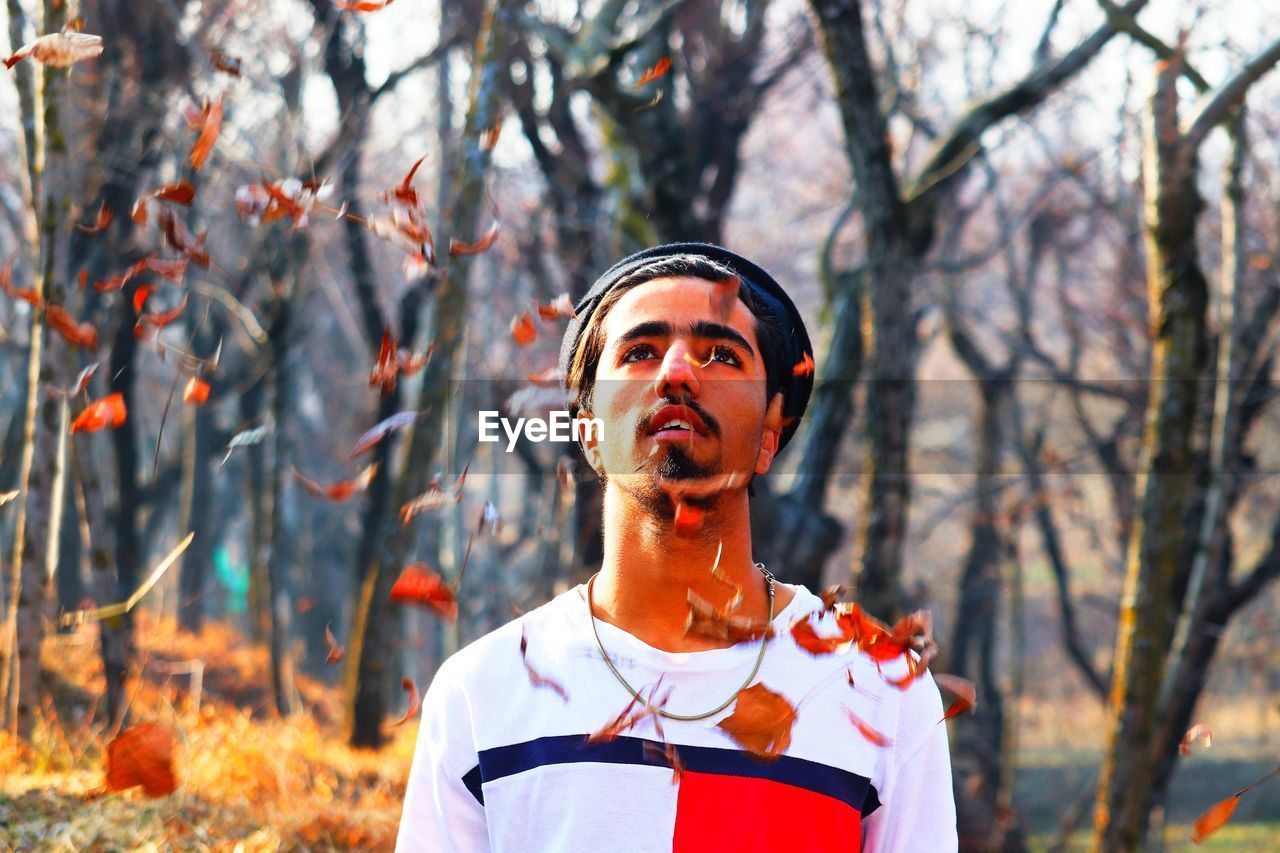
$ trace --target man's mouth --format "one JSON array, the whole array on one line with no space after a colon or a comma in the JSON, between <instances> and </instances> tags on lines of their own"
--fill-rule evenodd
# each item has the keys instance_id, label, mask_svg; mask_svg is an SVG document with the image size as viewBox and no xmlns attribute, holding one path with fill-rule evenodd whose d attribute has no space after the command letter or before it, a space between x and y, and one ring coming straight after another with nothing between
<instances>
[{"instance_id":1,"label":"man's mouth","mask_svg":"<svg viewBox=\"0 0 1280 853\"><path fill-rule=\"evenodd\" d=\"M656 415L650 425L649 434L660 439L689 439L706 436L708 432L706 425L697 413L685 406L667 406Z\"/></svg>"}]
</instances>

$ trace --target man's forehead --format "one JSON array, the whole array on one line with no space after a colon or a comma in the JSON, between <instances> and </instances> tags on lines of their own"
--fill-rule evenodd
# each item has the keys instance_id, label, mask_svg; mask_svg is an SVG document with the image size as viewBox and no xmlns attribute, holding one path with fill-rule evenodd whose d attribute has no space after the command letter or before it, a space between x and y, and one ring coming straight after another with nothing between
<instances>
[{"instance_id":1,"label":"man's forehead","mask_svg":"<svg viewBox=\"0 0 1280 853\"><path fill-rule=\"evenodd\" d=\"M675 332L684 332L700 321L726 325L738 331L751 342L755 344L755 329L754 316L746 305L737 296L737 284L725 285L691 277L654 279L631 288L617 302L606 318L606 345L615 343L620 335L640 323L654 321L670 324ZM727 286L733 294L727 316L713 306L725 292Z\"/></svg>"}]
</instances>

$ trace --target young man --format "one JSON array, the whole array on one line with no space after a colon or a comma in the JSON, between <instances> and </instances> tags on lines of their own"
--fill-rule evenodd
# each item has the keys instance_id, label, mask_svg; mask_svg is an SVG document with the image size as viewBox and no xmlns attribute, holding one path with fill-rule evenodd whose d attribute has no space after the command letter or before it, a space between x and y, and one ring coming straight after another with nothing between
<instances>
[{"instance_id":1,"label":"young man","mask_svg":"<svg viewBox=\"0 0 1280 853\"><path fill-rule=\"evenodd\" d=\"M958 848L948 744L939 690L914 653L868 655L861 642L822 643L848 625L805 587L776 582L771 571L751 559L749 480L766 472L795 432L812 388L812 350L801 316L780 286L762 268L716 245L686 243L655 247L622 260L602 276L577 306L560 354L574 417L601 419L603 434L583 437L584 454L604 486L603 565L595 577L464 648L442 665L425 698L397 846L398 851L888 851L942 853Z\"/></svg>"}]
</instances>

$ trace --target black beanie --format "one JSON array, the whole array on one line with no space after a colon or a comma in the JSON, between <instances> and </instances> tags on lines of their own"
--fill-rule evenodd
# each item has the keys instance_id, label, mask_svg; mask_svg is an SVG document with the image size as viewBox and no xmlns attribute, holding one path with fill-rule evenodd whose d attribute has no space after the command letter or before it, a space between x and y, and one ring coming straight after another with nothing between
<instances>
[{"instance_id":1,"label":"black beanie","mask_svg":"<svg viewBox=\"0 0 1280 853\"><path fill-rule=\"evenodd\" d=\"M782 417L786 423L779 438L778 453L786 446L798 428L813 388L813 350L803 319L790 298L772 276L752 262L722 247L710 243L686 242L661 245L635 253L617 262L597 280L575 306L576 317L569 321L562 343L558 367L566 392L574 390L567 387L569 367L585 327L601 300L620 280L641 267L661 258L683 255L701 256L728 267L738 275L763 307L764 319L778 330L783 349L782 374L779 378L779 388L784 394ZM797 370L807 359L809 364Z\"/></svg>"}]
</instances>

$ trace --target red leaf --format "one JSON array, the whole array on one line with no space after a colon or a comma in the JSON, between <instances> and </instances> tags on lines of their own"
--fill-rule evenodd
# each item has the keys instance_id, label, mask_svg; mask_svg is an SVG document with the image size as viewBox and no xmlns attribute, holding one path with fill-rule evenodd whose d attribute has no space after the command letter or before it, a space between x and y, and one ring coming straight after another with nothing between
<instances>
[{"instance_id":1,"label":"red leaf","mask_svg":"<svg viewBox=\"0 0 1280 853\"><path fill-rule=\"evenodd\" d=\"M641 87L661 77L667 73L671 66L671 61L670 57L664 56L653 66L647 69L636 83L636 87Z\"/></svg>"},{"instance_id":2,"label":"red leaf","mask_svg":"<svg viewBox=\"0 0 1280 853\"><path fill-rule=\"evenodd\" d=\"M146 225L149 221L150 215L149 202L154 199L189 206L193 203L195 195L195 188L190 182L183 180L175 183L164 185L141 196L136 200L131 212L131 218L136 223Z\"/></svg>"},{"instance_id":3,"label":"red leaf","mask_svg":"<svg viewBox=\"0 0 1280 853\"><path fill-rule=\"evenodd\" d=\"M388 323L384 330L378 357L369 379L369 387L381 386L383 396L392 393L395 389L399 364L395 338L392 334Z\"/></svg>"},{"instance_id":4,"label":"red leaf","mask_svg":"<svg viewBox=\"0 0 1280 853\"><path fill-rule=\"evenodd\" d=\"M155 291L154 285L146 285L141 285L135 290L133 298L133 307L135 314L141 314L147 298Z\"/></svg>"},{"instance_id":5,"label":"red leaf","mask_svg":"<svg viewBox=\"0 0 1280 853\"><path fill-rule=\"evenodd\" d=\"M417 170L426 159L426 154L415 162L403 180L402 184L397 188L392 190L392 195L398 200L408 205L416 206L419 201L416 191L412 186L412 181Z\"/></svg>"},{"instance_id":6,"label":"red leaf","mask_svg":"<svg viewBox=\"0 0 1280 853\"><path fill-rule=\"evenodd\" d=\"M890 740L869 725L846 707L844 710L852 723L862 736L874 745L883 747L891 744Z\"/></svg>"},{"instance_id":7,"label":"red leaf","mask_svg":"<svg viewBox=\"0 0 1280 853\"><path fill-rule=\"evenodd\" d=\"M947 709L941 721L961 714L973 708L976 704L976 688L973 682L957 676L945 674L935 674L934 679L939 687L957 697Z\"/></svg>"},{"instance_id":8,"label":"red leaf","mask_svg":"<svg viewBox=\"0 0 1280 853\"><path fill-rule=\"evenodd\" d=\"M449 252L451 256L460 256L481 253L489 249L496 239L500 226L499 222L495 220L491 225L488 231L476 242L471 243L450 239Z\"/></svg>"},{"instance_id":9,"label":"red leaf","mask_svg":"<svg viewBox=\"0 0 1280 853\"><path fill-rule=\"evenodd\" d=\"M404 716L393 725L398 726L408 721L418 713L421 706L421 702L419 692L412 678L408 677L402 677L402 688L409 692L409 704Z\"/></svg>"},{"instance_id":10,"label":"red leaf","mask_svg":"<svg viewBox=\"0 0 1280 853\"><path fill-rule=\"evenodd\" d=\"M545 687L552 690L559 695L564 702L569 702L569 695L566 689L556 681L550 678L542 676L532 665L528 660L528 642L523 625L520 643L520 652L523 663L531 683L538 687Z\"/></svg>"},{"instance_id":11,"label":"red leaf","mask_svg":"<svg viewBox=\"0 0 1280 853\"><path fill-rule=\"evenodd\" d=\"M389 433L414 422L418 416L417 411L407 411L393 415L382 421L366 432L360 437L350 453L350 457L353 458L367 451L376 445Z\"/></svg>"},{"instance_id":12,"label":"red leaf","mask_svg":"<svg viewBox=\"0 0 1280 853\"><path fill-rule=\"evenodd\" d=\"M189 380L184 389L183 396L183 401L189 403L193 402L197 405L203 404L207 401L210 391L210 386L208 382L193 376Z\"/></svg>"},{"instance_id":13,"label":"red leaf","mask_svg":"<svg viewBox=\"0 0 1280 853\"><path fill-rule=\"evenodd\" d=\"M339 9L361 12L371 12L380 10L390 5L394 0L334 0Z\"/></svg>"},{"instance_id":14,"label":"red leaf","mask_svg":"<svg viewBox=\"0 0 1280 853\"><path fill-rule=\"evenodd\" d=\"M1198 817L1194 824L1190 838L1193 843L1199 844L1206 838L1219 829L1229 821L1240 802L1240 796L1237 795L1215 804Z\"/></svg>"},{"instance_id":15,"label":"red leaf","mask_svg":"<svg viewBox=\"0 0 1280 853\"><path fill-rule=\"evenodd\" d=\"M532 317L527 310L520 317L511 319L510 331L514 340L518 346L523 347L531 343L536 339L537 333Z\"/></svg>"},{"instance_id":16,"label":"red leaf","mask_svg":"<svg viewBox=\"0 0 1280 853\"><path fill-rule=\"evenodd\" d=\"M539 315L542 320L550 322L560 318L575 318L576 314L569 294L563 293L550 303L538 303L537 308Z\"/></svg>"},{"instance_id":17,"label":"red leaf","mask_svg":"<svg viewBox=\"0 0 1280 853\"><path fill-rule=\"evenodd\" d=\"M740 692L735 702L733 714L716 724L746 749L764 760L773 760L786 751L790 743L791 729L797 713L785 697L769 689L761 683L756 683Z\"/></svg>"},{"instance_id":18,"label":"red leaf","mask_svg":"<svg viewBox=\"0 0 1280 853\"><path fill-rule=\"evenodd\" d=\"M374 463L366 468L354 478L325 486L303 475L295 466L292 470L294 474L307 490L317 496L333 501L345 501L359 491L363 491L367 488L378 468L378 463Z\"/></svg>"},{"instance_id":19,"label":"red leaf","mask_svg":"<svg viewBox=\"0 0 1280 853\"><path fill-rule=\"evenodd\" d=\"M197 235L193 235L182 220L178 219L170 209L163 209L157 215L157 223L165 235L167 244L176 250L182 252L193 262L207 269L211 260L204 247L207 231Z\"/></svg>"},{"instance_id":20,"label":"red leaf","mask_svg":"<svg viewBox=\"0 0 1280 853\"><path fill-rule=\"evenodd\" d=\"M189 161L193 169L198 171L206 161L219 134L223 118L223 95L219 94L215 101L205 103L202 114L203 121L200 133L189 155Z\"/></svg>"},{"instance_id":21,"label":"red leaf","mask_svg":"<svg viewBox=\"0 0 1280 853\"><path fill-rule=\"evenodd\" d=\"M47 307L46 318L48 325L71 342L95 351L99 345L98 333L93 324L87 322L79 323L60 305L51 304Z\"/></svg>"},{"instance_id":22,"label":"red leaf","mask_svg":"<svg viewBox=\"0 0 1280 853\"><path fill-rule=\"evenodd\" d=\"M792 366L794 376L812 375L814 371L814 362L811 356L805 352L802 361Z\"/></svg>"},{"instance_id":23,"label":"red leaf","mask_svg":"<svg viewBox=\"0 0 1280 853\"><path fill-rule=\"evenodd\" d=\"M124 423L127 415L123 394L118 391L105 397L90 403L72 423L70 429L73 434L79 431L97 431L109 425L114 428L118 427Z\"/></svg>"},{"instance_id":24,"label":"red leaf","mask_svg":"<svg viewBox=\"0 0 1280 853\"><path fill-rule=\"evenodd\" d=\"M660 718L657 712L666 705L671 695L670 688L660 701L654 702L654 698L664 676L660 675L658 681L649 690L648 698L643 700L638 696L634 696L620 714L611 721L587 736L587 744L613 741L624 732L634 727L644 720L652 718L657 731L662 734ZM638 702L642 704L639 710L633 711Z\"/></svg>"},{"instance_id":25,"label":"red leaf","mask_svg":"<svg viewBox=\"0 0 1280 853\"><path fill-rule=\"evenodd\" d=\"M704 516L704 512L701 508L679 501L676 505L673 524L675 530L678 534L691 535L701 528Z\"/></svg>"},{"instance_id":26,"label":"red leaf","mask_svg":"<svg viewBox=\"0 0 1280 853\"><path fill-rule=\"evenodd\" d=\"M458 606L455 591L423 561L406 565L392 587L389 599L390 603L418 604L430 607L451 621L457 620Z\"/></svg>"},{"instance_id":27,"label":"red leaf","mask_svg":"<svg viewBox=\"0 0 1280 853\"><path fill-rule=\"evenodd\" d=\"M137 339L146 335L149 327L157 331L163 328L177 319L182 313L187 305L188 295L185 293L178 305L168 311L142 314L135 325L134 334Z\"/></svg>"},{"instance_id":28,"label":"red leaf","mask_svg":"<svg viewBox=\"0 0 1280 853\"><path fill-rule=\"evenodd\" d=\"M11 283L13 259L11 257L0 271L0 286L10 297L23 300L37 308L43 306L43 299L35 293L34 289L28 288L14 288Z\"/></svg>"},{"instance_id":29,"label":"red leaf","mask_svg":"<svg viewBox=\"0 0 1280 853\"><path fill-rule=\"evenodd\" d=\"M326 664L333 665L341 661L345 653L344 648L338 643L329 626L326 622L325 631L325 640L327 651Z\"/></svg>"},{"instance_id":30,"label":"red leaf","mask_svg":"<svg viewBox=\"0 0 1280 853\"><path fill-rule=\"evenodd\" d=\"M831 636L819 636L816 632L811 616L796 622L792 627L791 631L794 641L803 649L813 655L818 655L834 653L839 646L848 643L852 640L852 632L838 634Z\"/></svg>"},{"instance_id":31,"label":"red leaf","mask_svg":"<svg viewBox=\"0 0 1280 853\"><path fill-rule=\"evenodd\" d=\"M107 748L107 772L106 785L109 790L121 791L140 785L147 796L158 797L172 793L178 788L173 762L174 740L169 731L156 722L145 722L124 731L111 740Z\"/></svg>"},{"instance_id":32,"label":"red leaf","mask_svg":"<svg viewBox=\"0 0 1280 853\"><path fill-rule=\"evenodd\" d=\"M88 226L77 224L75 227L84 233L89 234L97 233L108 227L113 217L112 209L104 202L102 202L95 221L94 225Z\"/></svg>"},{"instance_id":33,"label":"red leaf","mask_svg":"<svg viewBox=\"0 0 1280 853\"><path fill-rule=\"evenodd\" d=\"M737 643L753 641L763 636L774 637L773 626L763 621L757 621L741 616L733 615L726 610L718 609L690 589L687 594L690 610L686 622L686 634L691 633L708 638Z\"/></svg>"},{"instance_id":34,"label":"red leaf","mask_svg":"<svg viewBox=\"0 0 1280 853\"><path fill-rule=\"evenodd\" d=\"M526 373L527 380L537 387L559 387L563 379L563 375L555 365L539 373Z\"/></svg>"}]
</instances>

